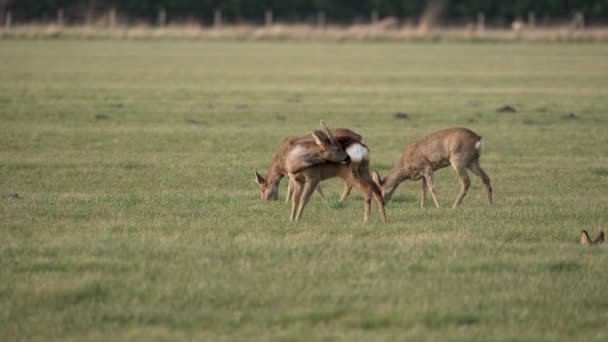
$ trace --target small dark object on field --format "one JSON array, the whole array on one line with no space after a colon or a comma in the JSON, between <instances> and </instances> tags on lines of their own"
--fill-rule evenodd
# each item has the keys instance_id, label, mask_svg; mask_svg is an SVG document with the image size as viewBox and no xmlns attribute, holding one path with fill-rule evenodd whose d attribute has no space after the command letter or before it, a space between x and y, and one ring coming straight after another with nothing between
<instances>
[{"instance_id":1,"label":"small dark object on field","mask_svg":"<svg viewBox=\"0 0 608 342\"><path fill-rule=\"evenodd\" d=\"M4 197L13 199L17 199L20 198L20 197L18 193L8 193L10 194L6 194Z\"/></svg>"},{"instance_id":2,"label":"small dark object on field","mask_svg":"<svg viewBox=\"0 0 608 342\"><path fill-rule=\"evenodd\" d=\"M124 107L124 104L122 103L110 103L109 106L111 107L120 108Z\"/></svg>"},{"instance_id":3,"label":"small dark object on field","mask_svg":"<svg viewBox=\"0 0 608 342\"><path fill-rule=\"evenodd\" d=\"M504 105L506 106L501 107L496 110L496 112L505 113L514 113L518 111L513 107L509 105Z\"/></svg>"},{"instance_id":4,"label":"small dark object on field","mask_svg":"<svg viewBox=\"0 0 608 342\"><path fill-rule=\"evenodd\" d=\"M586 230L581 231L581 239L580 237L581 244L586 245L592 245L599 244L604 242L604 232L602 231L592 240Z\"/></svg>"},{"instance_id":5,"label":"small dark object on field","mask_svg":"<svg viewBox=\"0 0 608 342\"><path fill-rule=\"evenodd\" d=\"M470 118L466 121L469 123L474 123L478 122L478 120L474 118Z\"/></svg>"},{"instance_id":6,"label":"small dark object on field","mask_svg":"<svg viewBox=\"0 0 608 342\"><path fill-rule=\"evenodd\" d=\"M301 97L297 96L293 96L295 97L291 97L287 99L287 102L294 103L300 103L302 101Z\"/></svg>"},{"instance_id":7,"label":"small dark object on field","mask_svg":"<svg viewBox=\"0 0 608 342\"><path fill-rule=\"evenodd\" d=\"M522 120L522 124L527 125L533 125L537 124L537 121L536 121L532 119L531 119L526 118Z\"/></svg>"},{"instance_id":8,"label":"small dark object on field","mask_svg":"<svg viewBox=\"0 0 608 342\"><path fill-rule=\"evenodd\" d=\"M574 120L578 119L578 116L574 113L570 113L570 114L562 116L562 119L567 120Z\"/></svg>"},{"instance_id":9,"label":"small dark object on field","mask_svg":"<svg viewBox=\"0 0 608 342\"><path fill-rule=\"evenodd\" d=\"M286 117L281 115L275 115L274 118L279 121L286 121Z\"/></svg>"},{"instance_id":10,"label":"small dark object on field","mask_svg":"<svg viewBox=\"0 0 608 342\"><path fill-rule=\"evenodd\" d=\"M410 118L410 116L406 113L403 112L399 112L394 114L395 119L400 120L409 120Z\"/></svg>"},{"instance_id":11,"label":"small dark object on field","mask_svg":"<svg viewBox=\"0 0 608 342\"><path fill-rule=\"evenodd\" d=\"M104 120L109 119L109 116L102 114L97 114L96 116L95 114L95 119L100 120Z\"/></svg>"},{"instance_id":12,"label":"small dark object on field","mask_svg":"<svg viewBox=\"0 0 608 342\"><path fill-rule=\"evenodd\" d=\"M185 122L190 124L197 125L205 125L206 123L206 122L194 119L185 119Z\"/></svg>"}]
</instances>

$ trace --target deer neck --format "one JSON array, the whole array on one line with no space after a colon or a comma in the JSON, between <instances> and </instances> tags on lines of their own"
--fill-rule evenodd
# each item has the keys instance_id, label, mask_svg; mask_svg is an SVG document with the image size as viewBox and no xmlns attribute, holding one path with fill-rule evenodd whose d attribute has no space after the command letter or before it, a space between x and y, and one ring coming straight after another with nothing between
<instances>
[{"instance_id":1,"label":"deer neck","mask_svg":"<svg viewBox=\"0 0 608 342\"><path fill-rule=\"evenodd\" d=\"M266 177L266 181L268 185L272 186L274 188L278 188L278 186L280 182L285 175L285 172L280 166L276 165L272 165Z\"/></svg>"},{"instance_id":2,"label":"deer neck","mask_svg":"<svg viewBox=\"0 0 608 342\"><path fill-rule=\"evenodd\" d=\"M399 184L408 179L409 177L404 171L403 167L398 162L386 176L381 188L383 196L385 203L389 201L392 196L393 192L395 191Z\"/></svg>"}]
</instances>

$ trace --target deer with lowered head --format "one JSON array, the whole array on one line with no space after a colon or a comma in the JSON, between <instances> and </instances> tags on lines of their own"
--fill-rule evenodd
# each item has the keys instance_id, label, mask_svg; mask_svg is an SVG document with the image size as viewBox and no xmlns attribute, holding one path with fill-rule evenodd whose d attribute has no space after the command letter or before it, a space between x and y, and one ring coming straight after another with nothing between
<instances>
[{"instance_id":1,"label":"deer with lowered head","mask_svg":"<svg viewBox=\"0 0 608 342\"><path fill-rule=\"evenodd\" d=\"M434 188L433 177L433 172L437 170L451 165L460 179L461 188L452 208L458 208L466 194L471 183L467 172L467 168L481 179L485 187L489 204L493 204L491 183L489 177L480 166L479 161L483 143L482 138L472 131L465 128L450 128L435 132L420 140L409 144L401 157L383 180L375 171L373 180L380 186L384 201L388 202L398 185L408 179L415 180L422 179L422 186L420 194L420 207L424 207L427 188L431 194L437 208L440 207Z\"/></svg>"},{"instance_id":2,"label":"deer with lowered head","mask_svg":"<svg viewBox=\"0 0 608 342\"><path fill-rule=\"evenodd\" d=\"M358 134L346 129L338 129L330 130L322 120L321 125L322 131L313 131L312 135L308 135L299 137L289 137L284 140L274 157L268 172L265 178L255 171L256 181L260 188L260 198L264 201L273 201L278 199L278 188L281 180L291 172L298 171L298 169L327 161L346 164L350 162L350 157L346 153L340 142L346 140L346 136ZM333 135L336 134L338 138Z\"/></svg>"},{"instance_id":3,"label":"deer with lowered head","mask_svg":"<svg viewBox=\"0 0 608 342\"><path fill-rule=\"evenodd\" d=\"M322 122L322 127L326 135L336 140L346 150L351 163L347 165L333 162L329 159L325 162L299 170L291 165L295 161L288 157L299 143L311 141L309 136L286 138L274 158L266 178L261 177L256 171L256 181L260 187L262 200L276 200L278 196L278 184L284 176L290 176L290 186L292 190L288 191L288 197L293 191L291 220L297 220L301 217L304 207L320 181L326 179L338 176L345 180L349 190L354 184L366 194L365 221L369 220L371 196L375 198L380 208L382 218L386 223L386 216L380 190L371 178L369 170L369 152L360 135L353 131L341 128L330 130ZM303 185L311 180L316 184L313 188L309 183L305 190Z\"/></svg>"}]
</instances>

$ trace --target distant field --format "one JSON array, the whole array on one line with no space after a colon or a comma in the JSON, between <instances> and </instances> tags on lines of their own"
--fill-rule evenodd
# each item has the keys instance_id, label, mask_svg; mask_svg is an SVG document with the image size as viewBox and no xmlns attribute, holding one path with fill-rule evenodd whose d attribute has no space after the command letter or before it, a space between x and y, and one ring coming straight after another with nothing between
<instances>
[{"instance_id":1,"label":"distant field","mask_svg":"<svg viewBox=\"0 0 608 342\"><path fill-rule=\"evenodd\" d=\"M580 231L608 229L608 44L370 43L145 41L0 40L0 341L211 340L497 340L606 341L608 314L608 246L585 248L578 243ZM437 195L444 208L435 209L429 197L425 210L418 207L419 182L404 182L386 208L390 224L383 225L374 206L370 223L364 225L362 196L354 191L346 204L338 203L341 180L326 181L327 204L315 194L300 223L290 224L288 203L261 203L253 171L265 173L282 138L316 129L321 118L334 127L350 127L362 133L372 150L372 168L384 175L411 141L444 127L465 126L482 135L486 144L481 163L491 177L495 192L495 207L488 208L480 180L472 175L472 186L460 210L448 209L460 189L452 169L436 172ZM500 113L495 110L507 104L516 108L517 113ZM395 120L396 112L408 113L410 120Z\"/></svg>"}]
</instances>

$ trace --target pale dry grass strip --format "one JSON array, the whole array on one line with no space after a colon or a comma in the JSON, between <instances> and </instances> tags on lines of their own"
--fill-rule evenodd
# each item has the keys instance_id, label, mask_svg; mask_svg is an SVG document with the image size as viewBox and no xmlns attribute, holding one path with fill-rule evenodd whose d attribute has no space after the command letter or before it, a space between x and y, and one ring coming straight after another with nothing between
<instances>
[{"instance_id":1,"label":"pale dry grass strip","mask_svg":"<svg viewBox=\"0 0 608 342\"><path fill-rule=\"evenodd\" d=\"M179 24L162 27L156 27L145 25L109 27L99 26L65 26L30 24L16 26L9 28L0 28L0 38L66 38L149 39L170 38L201 39L280 40L326 40L333 41L350 40L361 41L388 40L398 41L421 40L482 41L608 41L608 27L597 27L585 29L575 29L570 26L560 26L544 28L522 28L517 30L505 29L488 29L480 31L473 27L439 28L423 32L411 26L395 27L386 27L374 25L330 26L322 28L304 24L276 24L268 27L243 24L236 24L219 28L205 27L193 24Z\"/></svg>"}]
</instances>

